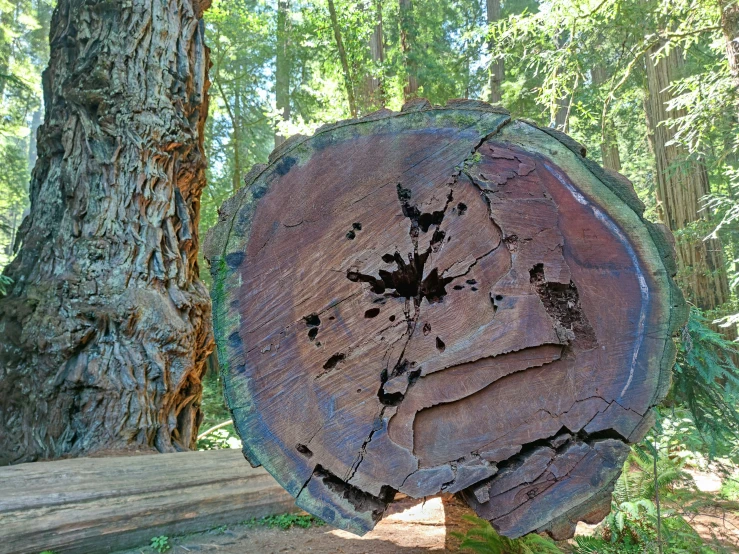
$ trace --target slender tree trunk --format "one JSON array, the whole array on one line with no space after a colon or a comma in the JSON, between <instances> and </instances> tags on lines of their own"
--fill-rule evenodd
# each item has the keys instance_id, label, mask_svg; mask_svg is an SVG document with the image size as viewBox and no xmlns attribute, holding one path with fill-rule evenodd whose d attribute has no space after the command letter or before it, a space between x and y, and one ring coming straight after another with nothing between
<instances>
[{"instance_id":1,"label":"slender tree trunk","mask_svg":"<svg viewBox=\"0 0 739 554\"><path fill-rule=\"evenodd\" d=\"M0 12L0 102L2 100L8 80L10 76L10 63L12 56L12 38L5 35L5 29L11 28L14 24L15 18L13 10L9 10Z\"/></svg>"},{"instance_id":2,"label":"slender tree trunk","mask_svg":"<svg viewBox=\"0 0 739 554\"><path fill-rule=\"evenodd\" d=\"M736 1L728 2L725 0L720 0L718 5L722 8L721 25L725 40L727 57L735 88L739 91L739 5Z\"/></svg>"},{"instance_id":3,"label":"slender tree trunk","mask_svg":"<svg viewBox=\"0 0 739 554\"><path fill-rule=\"evenodd\" d=\"M494 58L491 62L489 70L490 102L494 104L502 102L501 87L504 77L504 61L500 59ZM500 20L500 13L501 11L500 0L487 0L487 20L489 29L495 23ZM488 43L489 52L491 56L495 56L495 45L491 39Z\"/></svg>"},{"instance_id":4,"label":"slender tree trunk","mask_svg":"<svg viewBox=\"0 0 739 554\"><path fill-rule=\"evenodd\" d=\"M365 110L369 111L374 108L380 108L385 107L385 96L381 74L383 73L381 69L384 63L384 41L382 11L382 0L375 0L373 4L375 12L375 25L369 43L370 54L373 67L371 72L366 78L366 91Z\"/></svg>"},{"instance_id":5,"label":"slender tree trunk","mask_svg":"<svg viewBox=\"0 0 739 554\"><path fill-rule=\"evenodd\" d=\"M84 0L59 0L53 16L50 63L44 74L45 118L39 130L38 159L30 186L31 210L19 229L20 251L4 273L15 281L0 308L0 464L113 449L154 448L162 452L192 449L201 419L201 379L212 344L208 292L198 278L198 232L200 196L206 180L202 133L207 114L208 56L201 13L210 3L189 0L112 2L104 6Z\"/></svg>"},{"instance_id":6,"label":"slender tree trunk","mask_svg":"<svg viewBox=\"0 0 739 554\"><path fill-rule=\"evenodd\" d=\"M609 118L602 132L600 149L602 154L603 166L614 171L620 171L621 167L620 155L617 140L616 132L611 120ZM592 74L593 84L598 87L606 82L608 78L608 74L606 68L602 65L597 65L592 68Z\"/></svg>"},{"instance_id":7,"label":"slender tree trunk","mask_svg":"<svg viewBox=\"0 0 739 554\"><path fill-rule=\"evenodd\" d=\"M289 121L291 116L290 103L290 75L291 71L290 42L290 23L289 19L290 5L289 0L278 0L277 28L276 79L275 89L276 101L276 107L281 116L283 121ZM286 137L282 135L279 131L275 132L275 147L283 143Z\"/></svg>"},{"instance_id":8,"label":"slender tree trunk","mask_svg":"<svg viewBox=\"0 0 739 554\"><path fill-rule=\"evenodd\" d=\"M234 106L233 129L232 135L234 156L233 163L233 178L232 189L234 192L240 188L241 184L241 162L240 158L241 142L241 105L240 88L236 85L234 93Z\"/></svg>"},{"instance_id":9,"label":"slender tree trunk","mask_svg":"<svg viewBox=\"0 0 739 554\"><path fill-rule=\"evenodd\" d=\"M337 14L333 0L328 0L328 4L333 33L335 38L344 76L345 87L347 94L350 111L353 118L357 116L357 111L352 79L344 46L341 31L338 22Z\"/></svg>"},{"instance_id":10,"label":"slender tree trunk","mask_svg":"<svg viewBox=\"0 0 739 554\"><path fill-rule=\"evenodd\" d=\"M415 59L414 46L414 34L413 30L414 24L412 11L413 9L412 0L399 0L400 26L401 49L408 78L404 90L404 99L408 100L416 97L418 93L419 88L417 66Z\"/></svg>"},{"instance_id":11,"label":"slender tree trunk","mask_svg":"<svg viewBox=\"0 0 739 554\"><path fill-rule=\"evenodd\" d=\"M30 128L28 151L28 156L29 170L32 171L35 165L37 158L37 140L36 133L41 123L42 109L38 109L34 111Z\"/></svg>"},{"instance_id":12,"label":"slender tree trunk","mask_svg":"<svg viewBox=\"0 0 739 554\"><path fill-rule=\"evenodd\" d=\"M656 163L658 211L661 219L673 232L682 230L691 224L707 217L706 211L701 209L701 198L710 192L707 170L703 165L689 159L688 152L681 146L669 143L674 137L675 131L663 123L667 120L684 115L680 110L667 111L667 105L673 96L669 87L684 64L683 52L678 48L671 48L668 54L656 61L653 56L662 45L656 45L646 58L648 88L647 111L648 122ZM677 243L677 251L681 284L688 298L701 309L711 310L726 303L730 296L724 264L721 242L717 239L705 240L684 237Z\"/></svg>"}]
</instances>

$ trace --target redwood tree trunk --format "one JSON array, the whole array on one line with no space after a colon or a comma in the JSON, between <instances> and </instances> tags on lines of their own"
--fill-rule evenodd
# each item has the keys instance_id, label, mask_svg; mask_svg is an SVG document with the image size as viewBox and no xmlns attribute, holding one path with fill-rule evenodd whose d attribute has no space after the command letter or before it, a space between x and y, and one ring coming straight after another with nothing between
<instances>
[{"instance_id":1,"label":"redwood tree trunk","mask_svg":"<svg viewBox=\"0 0 739 554\"><path fill-rule=\"evenodd\" d=\"M656 61L653 56L662 45L656 45L646 57L648 89L647 108L648 124L656 162L656 191L660 218L673 232L683 230L692 223L707 217L706 211L702 209L701 198L710 192L707 170L702 164L689 160L689 153L680 145L668 143L674 139L675 130L662 122L684 115L683 110L672 110L668 113L667 106L672 97L670 86L684 64L683 52L678 48L671 48L668 54ZM689 299L702 309L711 310L725 304L730 297L721 244L718 239L704 240L699 238L682 237L677 243L677 253L680 270L679 280Z\"/></svg>"},{"instance_id":2,"label":"redwood tree trunk","mask_svg":"<svg viewBox=\"0 0 739 554\"><path fill-rule=\"evenodd\" d=\"M289 121L291 113L290 108L290 87L291 59L289 49L290 20L289 17L290 5L289 0L278 0L278 6L276 39L277 43L276 62L276 74L275 87L276 107L281 116L283 121ZM284 142L285 138L278 130L275 134L275 146L278 146Z\"/></svg>"},{"instance_id":3,"label":"redwood tree trunk","mask_svg":"<svg viewBox=\"0 0 739 554\"><path fill-rule=\"evenodd\" d=\"M328 4L330 15L331 23L344 76L345 89L347 94L350 112L352 117L357 117L357 110L353 85L353 81L349 67L346 53L335 7L333 0L328 0Z\"/></svg>"},{"instance_id":4,"label":"redwood tree trunk","mask_svg":"<svg viewBox=\"0 0 739 554\"><path fill-rule=\"evenodd\" d=\"M501 86L504 76L504 61L500 59L492 59L489 70L490 102L494 104L500 103L502 99ZM500 0L487 0L487 20L489 27L500 19L501 6L500 5ZM495 55L493 42L489 40L488 47L491 55Z\"/></svg>"},{"instance_id":5,"label":"redwood tree trunk","mask_svg":"<svg viewBox=\"0 0 739 554\"><path fill-rule=\"evenodd\" d=\"M603 161L603 166L614 171L620 171L621 167L620 155L617 140L616 131L610 118L603 128L600 147ZM592 69L593 84L597 87L605 83L608 77L605 65L595 65Z\"/></svg>"},{"instance_id":6,"label":"redwood tree trunk","mask_svg":"<svg viewBox=\"0 0 739 554\"><path fill-rule=\"evenodd\" d=\"M404 99L409 100L417 96L419 87L417 69L417 65L413 51L414 47L414 34L413 7L412 0L399 0L400 28L401 48L407 75L407 82L404 88Z\"/></svg>"},{"instance_id":7,"label":"redwood tree trunk","mask_svg":"<svg viewBox=\"0 0 739 554\"><path fill-rule=\"evenodd\" d=\"M5 272L15 283L0 303L0 464L113 449L154 448L162 452L193 448L200 420L201 376L212 345L208 293L198 277L198 226L201 192L205 183L203 128L207 113L208 53L203 41L203 12L209 1L173 0L163 3L138 0L100 4L83 0L60 0L53 15L50 63L44 74L45 120L38 133L38 158L30 187L31 210L20 229L20 251Z\"/></svg>"},{"instance_id":8,"label":"redwood tree trunk","mask_svg":"<svg viewBox=\"0 0 739 554\"><path fill-rule=\"evenodd\" d=\"M385 107L385 99L384 86L382 78L383 71L382 68L385 56L384 51L384 39L382 13L382 0L374 0L370 6L370 3L365 4L367 10L373 9L375 14L375 23L372 35L370 36L369 45L370 54L372 65L371 71L365 76L365 94L363 110L365 113Z\"/></svg>"},{"instance_id":9,"label":"redwood tree trunk","mask_svg":"<svg viewBox=\"0 0 739 554\"><path fill-rule=\"evenodd\" d=\"M725 40L727 57L735 88L739 91L739 3L730 1L727 7L727 0L723 0L718 3L722 7L721 25Z\"/></svg>"}]
</instances>

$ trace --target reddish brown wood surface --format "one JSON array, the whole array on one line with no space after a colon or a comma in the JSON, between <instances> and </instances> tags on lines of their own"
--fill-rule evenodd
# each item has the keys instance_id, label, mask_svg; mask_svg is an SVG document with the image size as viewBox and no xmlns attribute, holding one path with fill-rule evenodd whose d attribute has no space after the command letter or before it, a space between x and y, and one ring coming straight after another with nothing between
<instances>
[{"instance_id":1,"label":"reddish brown wood surface","mask_svg":"<svg viewBox=\"0 0 739 554\"><path fill-rule=\"evenodd\" d=\"M607 513L611 489L632 442L641 438L652 423L650 410L665 394L674 352L671 336L684 316L683 300L671 281L674 265L665 233L641 218L642 208L629 183L586 160L574 142L509 118L483 103L459 102L437 110L419 101L399 113L381 112L362 120L343 123L285 144L267 166L253 171L244 190L226 204L206 250L214 271L215 325L231 409L250 462L264 465L295 498L298 505L333 524L360 534L372 528L397 490L414 497L457 491L501 532L512 537L539 530L566 537L579 519L595 520Z\"/></svg>"}]
</instances>

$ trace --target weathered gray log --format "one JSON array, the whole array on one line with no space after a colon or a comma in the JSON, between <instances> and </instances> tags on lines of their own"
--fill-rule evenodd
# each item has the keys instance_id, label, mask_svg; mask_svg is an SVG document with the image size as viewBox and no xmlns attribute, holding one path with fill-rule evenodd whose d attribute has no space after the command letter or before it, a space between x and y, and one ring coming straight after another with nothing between
<instances>
[{"instance_id":1,"label":"weathered gray log","mask_svg":"<svg viewBox=\"0 0 739 554\"><path fill-rule=\"evenodd\" d=\"M292 499L265 470L249 468L239 450L209 451L107 458L83 458L50 462L39 462L0 468L0 554L36 554L47 549L57 553L103 553L147 544L152 537L201 531L222 525L242 522L251 518L296 511Z\"/></svg>"},{"instance_id":2,"label":"weathered gray log","mask_svg":"<svg viewBox=\"0 0 739 554\"><path fill-rule=\"evenodd\" d=\"M265 467L296 499L297 505L339 527L361 534L372 528L397 490L416 498L444 492L460 492L472 507L508 537L543 530L560 539L572 534L576 521L601 519L610 507L610 493L632 443L643 438L653 421L652 409L666 394L675 351L672 336L685 319L685 304L673 281L675 266L668 231L643 219L643 206L628 181L585 158L584 149L565 135L510 118L506 112L477 101L454 101L442 109L417 100L398 114L386 110L321 129L312 137L291 139L248 176L246 186L223 206L219 223L205 241L213 273L214 323L228 401L248 459Z\"/></svg>"}]
</instances>

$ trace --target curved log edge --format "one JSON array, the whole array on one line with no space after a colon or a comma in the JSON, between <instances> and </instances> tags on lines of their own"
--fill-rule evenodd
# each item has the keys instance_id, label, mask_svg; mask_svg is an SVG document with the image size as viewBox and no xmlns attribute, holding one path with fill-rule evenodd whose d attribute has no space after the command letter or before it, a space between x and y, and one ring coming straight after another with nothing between
<instances>
[{"instance_id":1,"label":"curved log edge","mask_svg":"<svg viewBox=\"0 0 739 554\"><path fill-rule=\"evenodd\" d=\"M272 154L269 164L253 167L242 189L224 204L204 247L213 275L214 322L227 399L248 460L267 469L296 500L297 505L333 525L360 535L372 529L397 490L416 498L443 492L457 492L501 533L512 538L543 530L559 540L573 535L577 520L598 521L608 513L612 488L630 448L653 425L653 407L666 395L676 352L672 336L687 319L686 305L672 278L676 272L671 237L664 227L643 220L643 207L628 180L587 159L583 147L565 135L524 121L512 121L506 112L479 101L453 101L441 108L419 99L397 113L386 110L321 128L311 137L293 137Z\"/></svg>"}]
</instances>

